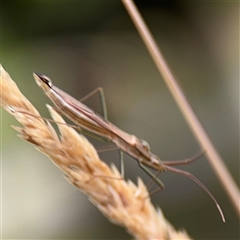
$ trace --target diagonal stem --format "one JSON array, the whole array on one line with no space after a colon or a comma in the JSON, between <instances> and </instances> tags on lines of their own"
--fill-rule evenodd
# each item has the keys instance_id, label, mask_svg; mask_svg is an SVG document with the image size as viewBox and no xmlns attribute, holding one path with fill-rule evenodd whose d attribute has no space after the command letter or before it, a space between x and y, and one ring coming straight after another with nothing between
<instances>
[{"instance_id":1,"label":"diagonal stem","mask_svg":"<svg viewBox=\"0 0 240 240\"><path fill-rule=\"evenodd\" d=\"M187 99L165 60L163 55L150 31L135 4L134 1L128 0L121 0L126 9L134 24L147 48L151 56L152 57L159 72L162 76L164 80L186 120L200 145L201 145L202 149L206 151L206 154L211 165L228 195L231 200L240 217L240 207L239 203L240 195L239 190L231 175L225 165L212 143L199 120L196 115Z\"/></svg>"}]
</instances>

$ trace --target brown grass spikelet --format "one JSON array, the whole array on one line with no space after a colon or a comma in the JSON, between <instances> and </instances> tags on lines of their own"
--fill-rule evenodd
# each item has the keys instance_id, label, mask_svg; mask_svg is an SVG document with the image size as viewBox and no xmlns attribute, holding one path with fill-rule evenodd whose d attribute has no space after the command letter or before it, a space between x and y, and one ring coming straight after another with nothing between
<instances>
[{"instance_id":1,"label":"brown grass spikelet","mask_svg":"<svg viewBox=\"0 0 240 240\"><path fill-rule=\"evenodd\" d=\"M65 124L61 116L51 107L47 105L52 117L57 123L60 133L59 137L49 122L44 121L31 103L24 97L6 71L0 66L0 73L1 105L4 109L14 116L23 126L13 128L18 131L21 138L35 145L36 148L51 158L52 161L65 173L66 179L77 187L86 194L94 204L110 221L122 226L137 239L190 239L184 231L176 231L163 215L160 209L156 210L151 203L146 187L140 178L137 186L133 182L124 180L115 166L110 167L98 158L99 157L95 149L83 135L79 134L73 129Z\"/></svg>"}]
</instances>

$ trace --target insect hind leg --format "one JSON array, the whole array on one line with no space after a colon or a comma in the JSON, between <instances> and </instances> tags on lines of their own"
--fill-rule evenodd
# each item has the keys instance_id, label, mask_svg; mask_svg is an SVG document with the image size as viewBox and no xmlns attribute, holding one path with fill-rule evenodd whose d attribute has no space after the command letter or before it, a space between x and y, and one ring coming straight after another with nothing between
<instances>
[{"instance_id":1,"label":"insect hind leg","mask_svg":"<svg viewBox=\"0 0 240 240\"><path fill-rule=\"evenodd\" d=\"M165 169L168 171L183 175L190 178L191 179L203 189L211 198L215 204L221 216L223 222L225 222L225 218L221 208L217 201L212 194L208 188L198 179L193 175L190 173L186 171L182 170L169 166L165 166Z\"/></svg>"},{"instance_id":2,"label":"insect hind leg","mask_svg":"<svg viewBox=\"0 0 240 240\"><path fill-rule=\"evenodd\" d=\"M161 162L165 165L163 166L171 166L184 165L189 164L197 160L205 154L204 150L203 152L202 150L201 152L190 158L182 160L168 161L163 161Z\"/></svg>"}]
</instances>

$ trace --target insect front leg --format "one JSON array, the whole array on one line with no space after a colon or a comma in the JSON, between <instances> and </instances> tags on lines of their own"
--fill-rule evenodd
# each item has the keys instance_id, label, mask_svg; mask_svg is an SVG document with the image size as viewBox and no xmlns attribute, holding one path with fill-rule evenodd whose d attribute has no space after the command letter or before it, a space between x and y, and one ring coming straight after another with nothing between
<instances>
[{"instance_id":1,"label":"insect front leg","mask_svg":"<svg viewBox=\"0 0 240 240\"><path fill-rule=\"evenodd\" d=\"M91 92L81 99L80 98L80 102L83 102L90 97L97 93L99 94L100 101L102 110L102 114L105 120L108 120L107 115L107 110L105 98L103 89L100 87L98 88L97 88Z\"/></svg>"},{"instance_id":2,"label":"insect front leg","mask_svg":"<svg viewBox=\"0 0 240 240\"><path fill-rule=\"evenodd\" d=\"M100 87L96 89L84 97L85 98L80 99L81 102L85 101L87 99L97 93L99 94L100 101L101 105L103 118L106 120L108 120L107 113L106 101L105 99L104 90ZM124 178L124 166L123 153L120 149L119 151L120 167L120 172L123 178Z\"/></svg>"},{"instance_id":3,"label":"insect front leg","mask_svg":"<svg viewBox=\"0 0 240 240\"><path fill-rule=\"evenodd\" d=\"M168 161L162 161L164 165L171 166L182 165L189 164L197 160L205 154L205 153L206 152L202 151L200 152L194 156L190 158L182 160Z\"/></svg>"}]
</instances>

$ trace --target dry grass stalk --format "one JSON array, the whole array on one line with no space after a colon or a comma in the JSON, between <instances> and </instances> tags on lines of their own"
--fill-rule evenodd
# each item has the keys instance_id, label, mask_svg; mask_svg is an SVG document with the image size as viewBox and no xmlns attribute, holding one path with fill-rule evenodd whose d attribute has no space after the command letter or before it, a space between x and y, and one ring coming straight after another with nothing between
<instances>
[{"instance_id":1,"label":"dry grass stalk","mask_svg":"<svg viewBox=\"0 0 240 240\"><path fill-rule=\"evenodd\" d=\"M21 138L35 145L38 150L49 156L52 160L66 175L67 180L73 184L86 194L88 195L90 199L109 220L119 225L123 226L137 239L190 239L184 231L176 231L164 217L159 208L157 212L151 203L146 188L140 178L137 186L130 181L120 180L121 176L115 167L110 167L100 160L98 154L94 148L83 135L79 135L76 131L64 124L57 124L62 136L59 137L48 121L47 123L42 119L33 116L40 116L38 112L34 107L20 92L15 83L0 64L0 72L1 106L18 120L24 127L13 127L18 131ZM54 120L58 122L64 123L64 121L49 105L48 108ZM32 115L20 113L17 111L23 111Z\"/></svg>"},{"instance_id":2,"label":"dry grass stalk","mask_svg":"<svg viewBox=\"0 0 240 240\"><path fill-rule=\"evenodd\" d=\"M153 59L157 68L159 72L162 76L169 90L176 102L190 128L194 134L199 144L206 153L207 158L209 162L217 176L220 182L224 188L232 203L239 215L240 215L240 203L239 205L240 192L238 187L231 174L224 163L223 159L221 157L218 153L201 123L191 106L185 94L178 83L178 82L167 63L157 43L136 6L134 1L121 0L126 9L141 37L147 48L149 53Z\"/></svg>"}]
</instances>

